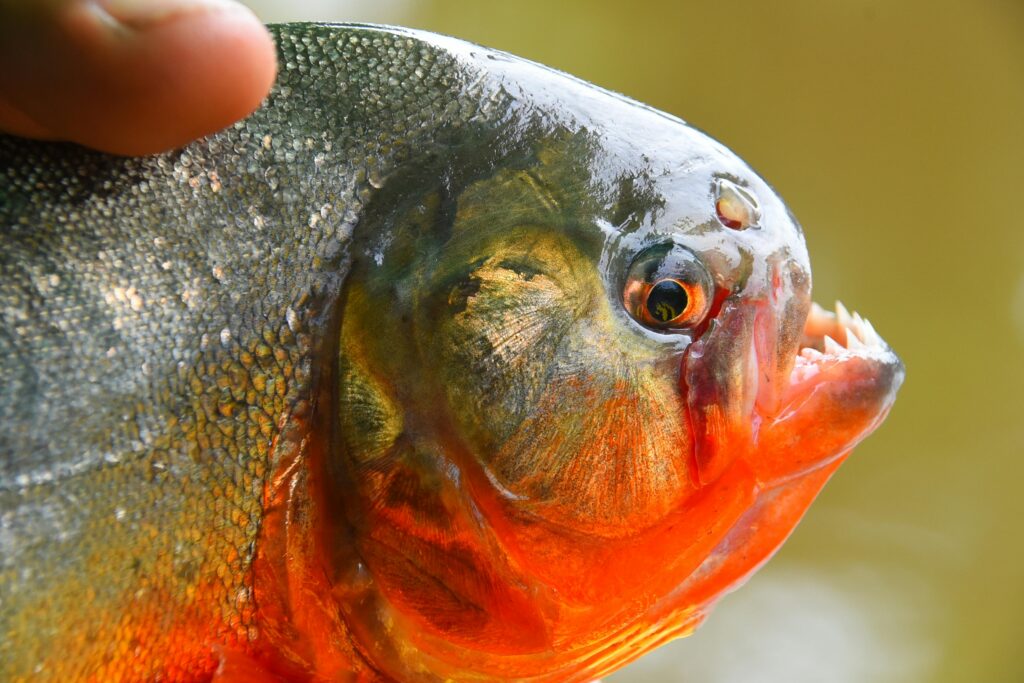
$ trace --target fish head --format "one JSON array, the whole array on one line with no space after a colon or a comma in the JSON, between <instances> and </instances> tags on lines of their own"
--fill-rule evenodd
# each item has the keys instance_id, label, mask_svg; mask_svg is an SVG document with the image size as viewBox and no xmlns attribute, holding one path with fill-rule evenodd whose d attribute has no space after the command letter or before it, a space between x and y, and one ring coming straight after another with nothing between
<instances>
[{"instance_id":1,"label":"fish head","mask_svg":"<svg viewBox=\"0 0 1024 683\"><path fill-rule=\"evenodd\" d=\"M353 494L344 503L345 552L336 557L339 598L363 644L399 678L424 669L442 676L487 675L558 680L599 675L696 626L715 599L741 582L779 547L846 453L884 419L903 377L902 364L866 321L840 308L832 315L812 304L810 264L801 229L776 192L729 149L676 119L532 64L506 60L500 89L517 104L500 123L467 129L386 182L368 206L344 294L340 357L336 480Z\"/></svg>"}]
</instances>

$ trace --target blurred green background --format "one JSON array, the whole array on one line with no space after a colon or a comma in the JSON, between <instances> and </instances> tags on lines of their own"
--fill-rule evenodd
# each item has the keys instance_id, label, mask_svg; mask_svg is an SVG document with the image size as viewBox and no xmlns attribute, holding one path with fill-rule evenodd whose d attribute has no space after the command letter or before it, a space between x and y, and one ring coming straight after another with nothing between
<instances>
[{"instance_id":1,"label":"blurred green background","mask_svg":"<svg viewBox=\"0 0 1024 683\"><path fill-rule=\"evenodd\" d=\"M815 299L827 305L837 298L867 315L906 362L909 377L890 419L840 470L781 553L744 588L724 599L701 630L612 676L610 681L709 683L1024 682L1024 261L1024 3L1017 0L758 0L669 2L317 0L249 0L264 20L349 20L400 24L450 34L542 62L678 115L735 149L778 189L805 227L814 269Z\"/></svg>"}]
</instances>

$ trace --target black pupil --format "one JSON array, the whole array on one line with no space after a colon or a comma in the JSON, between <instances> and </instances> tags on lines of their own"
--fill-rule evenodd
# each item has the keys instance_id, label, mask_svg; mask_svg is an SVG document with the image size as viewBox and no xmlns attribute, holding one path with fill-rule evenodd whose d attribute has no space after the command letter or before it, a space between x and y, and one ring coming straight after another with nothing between
<instances>
[{"instance_id":1,"label":"black pupil","mask_svg":"<svg viewBox=\"0 0 1024 683\"><path fill-rule=\"evenodd\" d=\"M660 322L668 322L682 314L686 310L689 300L685 288L675 281L666 279L657 283L651 288L646 301L647 310L654 319Z\"/></svg>"}]
</instances>

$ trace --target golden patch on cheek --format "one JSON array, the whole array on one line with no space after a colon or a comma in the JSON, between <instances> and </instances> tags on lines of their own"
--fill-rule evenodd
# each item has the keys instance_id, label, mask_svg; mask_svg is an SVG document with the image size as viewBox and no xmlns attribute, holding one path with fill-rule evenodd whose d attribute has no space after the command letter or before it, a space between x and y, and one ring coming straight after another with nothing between
<instances>
[{"instance_id":1,"label":"golden patch on cheek","mask_svg":"<svg viewBox=\"0 0 1024 683\"><path fill-rule=\"evenodd\" d=\"M583 285L574 265L580 264L582 256L558 239L521 233L497 244L485 245L490 255L447 292L449 308L436 327L425 336L431 345L430 355L440 360L440 384L445 387L450 408L470 440L490 451L532 410L567 330L592 303L594 292Z\"/></svg>"},{"instance_id":2,"label":"golden patch on cheek","mask_svg":"<svg viewBox=\"0 0 1024 683\"><path fill-rule=\"evenodd\" d=\"M480 290L469 300L466 310L452 321L453 342L459 347L449 346L450 368L456 372L461 368L470 372L465 382L448 381L448 392L452 399L451 405L462 422L488 450L508 435L516 424L532 412L562 338L573 317L566 309L562 293L548 277L536 276L530 282L512 280L515 276L506 271L480 272Z\"/></svg>"},{"instance_id":3,"label":"golden patch on cheek","mask_svg":"<svg viewBox=\"0 0 1024 683\"><path fill-rule=\"evenodd\" d=\"M545 275L525 276L504 267L486 266L474 273L479 282L479 291L468 300L466 310L457 317L455 324L460 327L464 338L473 338L476 361L504 373L529 368L531 351L539 345L549 346L572 319L575 314L557 283Z\"/></svg>"}]
</instances>

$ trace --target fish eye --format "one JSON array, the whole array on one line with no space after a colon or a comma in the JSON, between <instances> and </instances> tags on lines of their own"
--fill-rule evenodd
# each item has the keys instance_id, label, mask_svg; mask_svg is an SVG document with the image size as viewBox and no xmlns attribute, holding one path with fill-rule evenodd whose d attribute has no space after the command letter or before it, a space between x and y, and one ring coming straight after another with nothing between
<instances>
[{"instance_id":1,"label":"fish eye","mask_svg":"<svg viewBox=\"0 0 1024 683\"><path fill-rule=\"evenodd\" d=\"M751 227L757 227L760 219L760 214L756 199L749 191L726 179L717 179L715 186L715 204L716 214L720 222L726 227L737 230L741 230Z\"/></svg>"},{"instance_id":2,"label":"fish eye","mask_svg":"<svg viewBox=\"0 0 1024 683\"><path fill-rule=\"evenodd\" d=\"M623 298L626 309L635 320L646 327L662 331L690 328L702 322L707 314L711 300L712 282L709 274L696 255L684 248L673 244L650 247L638 255L631 266L627 275Z\"/></svg>"}]
</instances>

